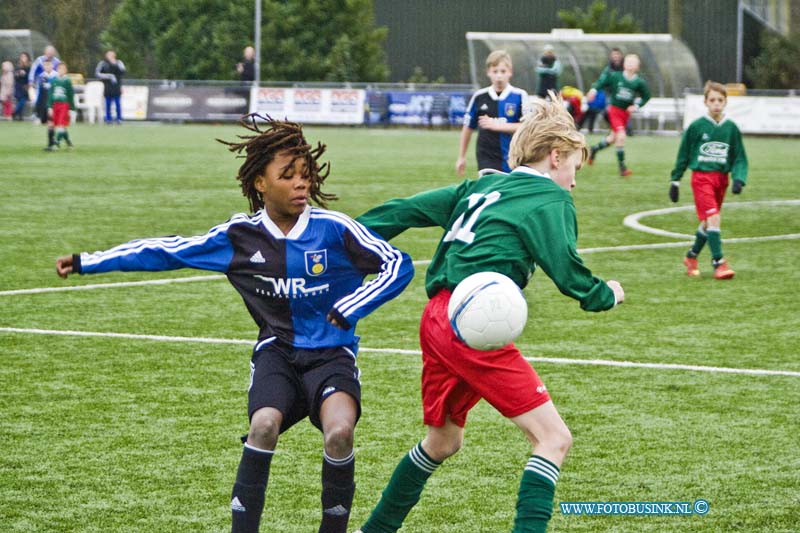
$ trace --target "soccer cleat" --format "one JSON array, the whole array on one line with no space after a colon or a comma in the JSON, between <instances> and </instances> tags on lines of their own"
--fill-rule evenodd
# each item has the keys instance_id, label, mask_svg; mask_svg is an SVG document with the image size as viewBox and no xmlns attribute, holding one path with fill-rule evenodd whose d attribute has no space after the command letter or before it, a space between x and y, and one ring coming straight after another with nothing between
<instances>
[{"instance_id":1,"label":"soccer cleat","mask_svg":"<svg viewBox=\"0 0 800 533\"><path fill-rule=\"evenodd\" d=\"M629 177L633 175L633 173L630 169L626 168L620 170L620 176L623 177Z\"/></svg>"},{"instance_id":2,"label":"soccer cleat","mask_svg":"<svg viewBox=\"0 0 800 533\"><path fill-rule=\"evenodd\" d=\"M697 259L696 258L684 257L683 263L687 269L686 275L690 277L700 277L700 272Z\"/></svg>"},{"instance_id":3,"label":"soccer cleat","mask_svg":"<svg viewBox=\"0 0 800 533\"><path fill-rule=\"evenodd\" d=\"M714 263L714 278L722 280L734 278L735 272L729 266L726 260L723 259L719 261Z\"/></svg>"},{"instance_id":4,"label":"soccer cleat","mask_svg":"<svg viewBox=\"0 0 800 533\"><path fill-rule=\"evenodd\" d=\"M71 148L75 147L74 146L70 139L65 139L66 142L68 147Z\"/></svg>"},{"instance_id":5,"label":"soccer cleat","mask_svg":"<svg viewBox=\"0 0 800 533\"><path fill-rule=\"evenodd\" d=\"M588 159L587 162L590 166L593 165L595 156L596 156L597 151L594 147L590 149L590 154Z\"/></svg>"},{"instance_id":6,"label":"soccer cleat","mask_svg":"<svg viewBox=\"0 0 800 533\"><path fill-rule=\"evenodd\" d=\"M43 148L44 151L51 152L55 150L56 145L48 145L47 147Z\"/></svg>"}]
</instances>

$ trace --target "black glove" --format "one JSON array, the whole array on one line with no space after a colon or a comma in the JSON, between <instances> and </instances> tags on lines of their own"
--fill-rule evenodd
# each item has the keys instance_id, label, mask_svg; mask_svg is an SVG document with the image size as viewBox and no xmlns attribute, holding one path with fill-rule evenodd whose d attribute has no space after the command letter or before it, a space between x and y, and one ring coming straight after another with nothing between
<instances>
[{"instance_id":1,"label":"black glove","mask_svg":"<svg viewBox=\"0 0 800 533\"><path fill-rule=\"evenodd\" d=\"M669 198L673 203L677 203L679 199L679 182L673 180L670 185L669 194Z\"/></svg>"},{"instance_id":2,"label":"black glove","mask_svg":"<svg viewBox=\"0 0 800 533\"><path fill-rule=\"evenodd\" d=\"M740 180L735 180L733 181L732 192L734 194L740 194L742 191L743 186L744 188L744 183Z\"/></svg>"}]
</instances>

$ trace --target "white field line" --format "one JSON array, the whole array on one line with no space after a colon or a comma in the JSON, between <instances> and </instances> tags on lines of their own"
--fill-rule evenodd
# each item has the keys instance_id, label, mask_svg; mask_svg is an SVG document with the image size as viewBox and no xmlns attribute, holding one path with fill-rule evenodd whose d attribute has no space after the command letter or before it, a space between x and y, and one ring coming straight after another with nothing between
<instances>
[{"instance_id":1,"label":"white field line","mask_svg":"<svg viewBox=\"0 0 800 533\"><path fill-rule=\"evenodd\" d=\"M46 287L0 291L0 296L5 296L86 290L154 285L164 285L174 283L183 283L199 281L213 281L225 279L225 275L206 275L204 276L194 276L175 278L162 278L151 280L128 282L119 282L60 287ZM584 254L621 251L629 251L668 248L679 248L693 244L694 240L687 240L678 242L656 243L586 248L578 249L579 254ZM727 238L723 241L727 244L732 243L755 242L800 239L800 233L759 237ZM431 260L416 260L412 262L415 266L425 266L430 264Z\"/></svg>"},{"instance_id":2,"label":"white field line","mask_svg":"<svg viewBox=\"0 0 800 533\"><path fill-rule=\"evenodd\" d=\"M683 239L693 239L694 235L672 232L648 226L639 222L640 219L651 216L667 214L684 211L693 211L695 208L691 205L680 206L651 210L634 213L625 217L622 224L634 230L661 236ZM796 199L780 200L737 202L728 203L723 206L725 210L733 208L759 206L794 205L800 205L800 200ZM772 238L777 236L772 236L768 237L762 237L758 239L775 240ZM782 235L783 238L799 238L795 236ZM735 239L725 239L725 242L735 242Z\"/></svg>"},{"instance_id":3,"label":"white field line","mask_svg":"<svg viewBox=\"0 0 800 533\"><path fill-rule=\"evenodd\" d=\"M677 364L645 363L626 361L619 361L596 359L579 359L540 357L526 357L525 359L532 362L542 362L556 364L570 364L668 370L699 371L703 372L754 375L766 375L800 377L800 371L791 371L760 369L748 369ZM104 332L99 332L0 327L0 332L40 335L116 338L151 341L217 344L254 345L254 340L215 338L150 335ZM421 355L418 350L361 347L359 351L369 353L415 355Z\"/></svg>"}]
</instances>

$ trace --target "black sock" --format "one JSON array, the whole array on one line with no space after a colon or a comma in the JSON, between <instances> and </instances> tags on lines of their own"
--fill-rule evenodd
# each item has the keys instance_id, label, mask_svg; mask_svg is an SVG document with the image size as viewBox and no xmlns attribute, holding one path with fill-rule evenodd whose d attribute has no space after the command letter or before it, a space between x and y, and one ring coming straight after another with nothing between
<instances>
[{"instance_id":1,"label":"black sock","mask_svg":"<svg viewBox=\"0 0 800 533\"><path fill-rule=\"evenodd\" d=\"M346 531L355 490L354 475L354 452L347 457L343 459L333 459L325 454L323 458L322 477L322 493L321 497L323 512L322 521L318 533L345 533Z\"/></svg>"},{"instance_id":2,"label":"black sock","mask_svg":"<svg viewBox=\"0 0 800 533\"><path fill-rule=\"evenodd\" d=\"M55 133L54 129L50 128L48 128L48 146L53 146L55 143Z\"/></svg>"},{"instance_id":3,"label":"black sock","mask_svg":"<svg viewBox=\"0 0 800 533\"><path fill-rule=\"evenodd\" d=\"M232 533L258 533L260 520L264 505L266 488L273 451L261 450L245 444L231 498L232 522Z\"/></svg>"}]
</instances>

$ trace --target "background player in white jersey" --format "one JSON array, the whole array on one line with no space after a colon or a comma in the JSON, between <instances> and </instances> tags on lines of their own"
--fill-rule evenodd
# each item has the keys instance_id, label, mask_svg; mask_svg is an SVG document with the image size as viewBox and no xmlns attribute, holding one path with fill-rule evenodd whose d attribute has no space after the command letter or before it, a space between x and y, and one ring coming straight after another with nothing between
<instances>
[{"instance_id":1,"label":"background player in white jersey","mask_svg":"<svg viewBox=\"0 0 800 533\"><path fill-rule=\"evenodd\" d=\"M200 236L190 238L176 237L136 240L105 251L60 257L55 265L59 276L113 271L162 271L186 267L224 272L261 330L251 358L251 382L248 395L250 425L231 498L232 532L258 532L270 466L279 435L307 416L324 435L321 532L345 532L355 489L353 443L355 426L361 411L359 373L355 361L359 341L354 332L357 321L402 291L414 274L409 257L342 213L309 206L309 199L321 205L334 197L319 190L329 172L328 163L319 164L325 145L309 146L298 123L268 121L263 131L254 117L246 126L251 134L227 144L231 151L245 154L237 177L255 215L240 214ZM364 285L366 274L378 275ZM308 531L308 524L297 524L300 530Z\"/></svg>"}]
</instances>

